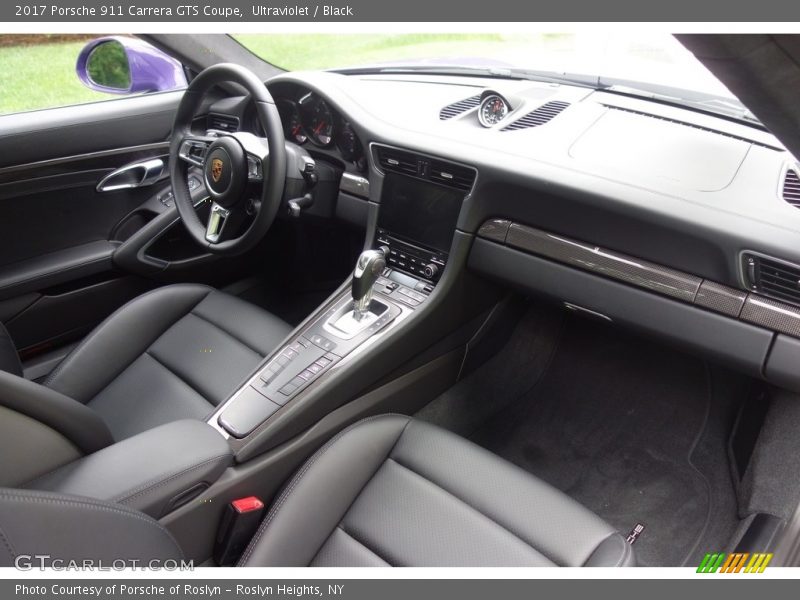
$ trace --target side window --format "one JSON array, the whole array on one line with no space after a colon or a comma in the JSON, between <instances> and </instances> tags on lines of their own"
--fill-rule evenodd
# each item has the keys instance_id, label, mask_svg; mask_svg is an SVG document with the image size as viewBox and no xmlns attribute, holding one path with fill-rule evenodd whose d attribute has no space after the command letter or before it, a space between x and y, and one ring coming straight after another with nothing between
<instances>
[{"instance_id":1,"label":"side window","mask_svg":"<svg viewBox=\"0 0 800 600\"><path fill-rule=\"evenodd\" d=\"M164 91L186 87L184 68L180 62L144 41L131 36L54 35L32 34L1 34L0 40L0 115L113 99L120 96Z\"/></svg>"}]
</instances>

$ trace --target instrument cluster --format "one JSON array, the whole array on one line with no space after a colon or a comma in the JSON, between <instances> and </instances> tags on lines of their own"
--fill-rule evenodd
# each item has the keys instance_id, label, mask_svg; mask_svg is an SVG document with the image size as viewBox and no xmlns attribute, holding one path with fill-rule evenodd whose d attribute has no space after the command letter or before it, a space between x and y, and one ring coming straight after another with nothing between
<instances>
[{"instance_id":1,"label":"instrument cluster","mask_svg":"<svg viewBox=\"0 0 800 600\"><path fill-rule=\"evenodd\" d=\"M352 163L362 170L366 164L362 145L355 131L350 123L330 107L322 97L312 92L309 92L296 99L276 96L276 103L284 128L286 140L299 145L309 144L320 149L337 149L344 161Z\"/></svg>"}]
</instances>

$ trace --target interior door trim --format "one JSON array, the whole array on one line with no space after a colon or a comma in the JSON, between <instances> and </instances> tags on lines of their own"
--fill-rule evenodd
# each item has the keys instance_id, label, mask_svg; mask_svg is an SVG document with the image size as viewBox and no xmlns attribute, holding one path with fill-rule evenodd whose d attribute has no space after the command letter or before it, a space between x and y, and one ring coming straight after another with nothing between
<instances>
[{"instance_id":1,"label":"interior door trim","mask_svg":"<svg viewBox=\"0 0 800 600\"><path fill-rule=\"evenodd\" d=\"M31 162L8 166L4 167L0 167L0 177L9 173L16 173L20 171L36 169L44 169L49 167L62 165L77 162L114 156L122 154L146 152L163 152L169 148L169 141L137 145L73 155L52 159Z\"/></svg>"}]
</instances>

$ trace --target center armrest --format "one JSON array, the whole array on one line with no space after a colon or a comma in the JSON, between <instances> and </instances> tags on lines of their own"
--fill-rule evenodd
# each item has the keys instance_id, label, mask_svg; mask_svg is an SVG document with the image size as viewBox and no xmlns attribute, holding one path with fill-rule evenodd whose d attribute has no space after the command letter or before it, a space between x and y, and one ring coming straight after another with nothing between
<instances>
[{"instance_id":1,"label":"center armrest","mask_svg":"<svg viewBox=\"0 0 800 600\"><path fill-rule=\"evenodd\" d=\"M204 422L195 420L182 420L165 424L124 440L66 465L31 482L27 488L78 495L124 504L158 518L193 499L217 479L232 462L232 453L227 441L214 429Z\"/></svg>"}]
</instances>

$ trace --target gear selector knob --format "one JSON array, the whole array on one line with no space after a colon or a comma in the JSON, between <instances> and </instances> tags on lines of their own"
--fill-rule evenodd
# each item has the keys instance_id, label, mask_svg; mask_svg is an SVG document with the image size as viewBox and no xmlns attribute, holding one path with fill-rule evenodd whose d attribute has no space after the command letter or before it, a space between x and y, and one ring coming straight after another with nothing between
<instances>
[{"instance_id":1,"label":"gear selector knob","mask_svg":"<svg viewBox=\"0 0 800 600\"><path fill-rule=\"evenodd\" d=\"M386 263L384 252L380 250L365 250L358 258L352 282L352 295L354 302L354 316L358 321L369 311L372 295L373 286L385 267Z\"/></svg>"}]
</instances>

